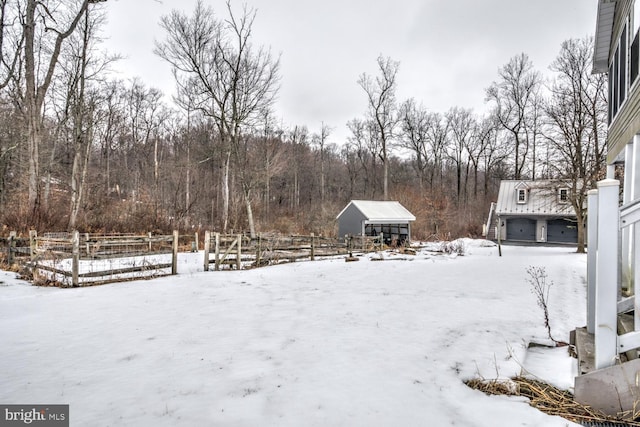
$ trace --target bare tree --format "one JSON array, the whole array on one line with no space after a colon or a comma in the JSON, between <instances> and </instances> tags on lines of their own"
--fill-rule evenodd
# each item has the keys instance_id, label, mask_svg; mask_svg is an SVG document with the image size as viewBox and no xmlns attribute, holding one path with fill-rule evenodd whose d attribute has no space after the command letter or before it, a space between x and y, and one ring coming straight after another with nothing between
<instances>
[{"instance_id":1,"label":"bare tree","mask_svg":"<svg viewBox=\"0 0 640 427\"><path fill-rule=\"evenodd\" d=\"M494 104L496 119L513 140L514 148L514 179L523 179L530 151L534 151L535 137L539 131L537 127L538 121L539 108L537 108L538 94L542 79L540 73L533 69L533 65L528 56L524 53L514 57L505 65L499 69L499 80L492 83L486 91L486 99Z\"/></svg>"},{"instance_id":2,"label":"bare tree","mask_svg":"<svg viewBox=\"0 0 640 427\"><path fill-rule=\"evenodd\" d=\"M10 175L12 159L16 156L22 135L20 131L20 121L17 113L9 102L1 102L0 105L0 211L7 212L6 206L8 198L8 193L7 189L11 182Z\"/></svg>"},{"instance_id":3,"label":"bare tree","mask_svg":"<svg viewBox=\"0 0 640 427\"><path fill-rule=\"evenodd\" d=\"M290 169L293 175L292 179L293 183L290 197L291 201L290 206L293 210L297 210L300 205L300 190L301 186L300 181L301 171L303 167L303 160L304 154L308 146L308 128L301 126L295 126L292 130L288 132L286 139L289 145L290 159L292 161Z\"/></svg>"},{"instance_id":4,"label":"bare tree","mask_svg":"<svg viewBox=\"0 0 640 427\"><path fill-rule=\"evenodd\" d=\"M20 11L18 5L11 4L12 0L0 0L0 89L5 88L11 81L14 77L16 73L22 65L22 53L25 37L25 33L21 28Z\"/></svg>"},{"instance_id":5,"label":"bare tree","mask_svg":"<svg viewBox=\"0 0 640 427\"><path fill-rule=\"evenodd\" d=\"M429 114L425 108L421 105L417 105L415 100L412 98L403 103L400 107L399 114L402 136L401 142L402 146L410 150L414 157L414 168L419 178L420 189L424 189L427 179L427 171L432 154L428 143L429 119Z\"/></svg>"},{"instance_id":6,"label":"bare tree","mask_svg":"<svg viewBox=\"0 0 640 427\"><path fill-rule=\"evenodd\" d=\"M365 73L359 77L358 83L363 89L367 95L368 107L368 116L375 125L380 143L380 155L383 165L383 198L388 201L389 193L388 185L389 177L389 153L390 145L394 135L394 130L397 123L397 108L395 94L397 85L396 80L400 62L394 61L390 57L385 58L379 55L377 62L380 74L375 79Z\"/></svg>"},{"instance_id":7,"label":"bare tree","mask_svg":"<svg viewBox=\"0 0 640 427\"><path fill-rule=\"evenodd\" d=\"M111 62L116 61L118 57L97 54L96 48L100 40L97 36L98 29L104 22L104 13L87 8L76 32L71 36L63 49L56 80L64 90L56 90L56 82L52 83L52 94L61 97L61 111L57 114L59 119L58 127L66 127L65 133L68 147L73 157L70 180L70 203L68 229L75 229L83 201L91 151L94 141L95 125L99 120L98 99L101 95L96 84L100 81L105 70ZM52 173L56 150L54 145L51 149L49 164L45 167L48 174ZM44 205L48 206L49 188L51 177L47 176L44 200Z\"/></svg>"},{"instance_id":8,"label":"bare tree","mask_svg":"<svg viewBox=\"0 0 640 427\"><path fill-rule=\"evenodd\" d=\"M62 3L56 5L46 4L37 0L26 0L26 7L20 18L23 26L24 36L24 76L25 80L24 95L24 106L23 110L27 128L27 135L29 158L28 187L30 211L35 215L39 214L41 199L40 166L40 147L43 135L43 107L46 95L52 81L63 43L75 31L90 2L95 4L96 0L82 0L76 11ZM46 43L51 43L48 49L41 49ZM56 13L57 17L52 16Z\"/></svg>"},{"instance_id":9,"label":"bare tree","mask_svg":"<svg viewBox=\"0 0 640 427\"><path fill-rule=\"evenodd\" d=\"M312 135L312 142L317 146L319 150L320 164L320 198L322 204L325 200L326 186L326 179L325 162L326 148L327 140L330 135L333 129L323 122L322 121L321 126L320 133Z\"/></svg>"},{"instance_id":10,"label":"bare tree","mask_svg":"<svg viewBox=\"0 0 640 427\"><path fill-rule=\"evenodd\" d=\"M112 179L112 168L111 161L113 153L118 147L117 137L123 134L124 122L124 99L123 94L125 90L123 82L117 80L104 82L101 86L100 102L97 106L99 110L98 113L101 118L96 124L96 133L100 143L101 154L100 159L102 167L101 169L103 176L103 197L108 197L114 189L120 198L119 186L114 186Z\"/></svg>"},{"instance_id":11,"label":"bare tree","mask_svg":"<svg viewBox=\"0 0 640 427\"><path fill-rule=\"evenodd\" d=\"M362 191L356 192L371 198L375 198L377 189L378 164L377 161L380 151L380 139L379 141L376 125L370 120L354 119L346 123L352 134L347 140L347 145L352 147L352 151L357 157L359 166L357 175L362 175Z\"/></svg>"},{"instance_id":12,"label":"bare tree","mask_svg":"<svg viewBox=\"0 0 640 427\"><path fill-rule=\"evenodd\" d=\"M201 96L196 106L214 120L222 139L229 144L229 156L233 155L237 164L243 162L243 133L248 131L260 119L260 115L271 107L278 89L279 79L279 60L273 58L269 50L262 48L257 49L250 43L256 12L245 8L239 17L234 14L229 1L227 3L228 19L217 20L212 9L204 6L199 0L191 17L174 10L171 14L162 18L161 25L166 33L166 40L156 43L155 52L172 65L178 85L196 84ZM255 228L251 203L251 178L241 168L238 173L245 203L250 231L255 236Z\"/></svg>"},{"instance_id":13,"label":"bare tree","mask_svg":"<svg viewBox=\"0 0 640 427\"><path fill-rule=\"evenodd\" d=\"M454 107L449 110L445 116L447 121L448 127L450 131L452 143L449 158L454 162L456 171L457 200L460 204L463 190L462 183L462 173L463 167L468 160L465 155L465 148L470 144L469 140L473 137L473 132L475 124L475 120L471 110Z\"/></svg>"},{"instance_id":14,"label":"bare tree","mask_svg":"<svg viewBox=\"0 0 640 427\"><path fill-rule=\"evenodd\" d=\"M443 178L443 162L447 148L449 131L448 122L440 113L429 113L427 117L427 140L429 144L433 158L433 163L430 175L430 186L432 190L437 176L442 186Z\"/></svg>"},{"instance_id":15,"label":"bare tree","mask_svg":"<svg viewBox=\"0 0 640 427\"><path fill-rule=\"evenodd\" d=\"M286 168L287 160L282 140L283 131L275 128L272 122L271 114L267 111L264 115L263 122L263 132L262 137L256 149L259 158L262 164L262 169L259 174L261 175L264 189L264 218L268 223L270 216L270 206L272 197L271 184L273 177L280 173Z\"/></svg>"},{"instance_id":16,"label":"bare tree","mask_svg":"<svg viewBox=\"0 0 640 427\"><path fill-rule=\"evenodd\" d=\"M591 63L593 55L593 38L573 39L564 42L559 54L550 68L557 73L551 89L551 96L545 107L549 125L548 139L555 155L559 161L553 162L549 166L554 172L555 176L565 181L570 189L569 199L577 216L578 240L578 252L585 252L585 238L584 227L586 219L586 205L587 192L602 176L605 163L605 153L606 145L604 135L606 124L606 74L591 74Z\"/></svg>"},{"instance_id":17,"label":"bare tree","mask_svg":"<svg viewBox=\"0 0 640 427\"><path fill-rule=\"evenodd\" d=\"M478 126L477 135L481 145L480 157L484 174L484 182L483 187L485 196L488 194L490 177L501 178L499 170L504 164L510 153L509 147L500 139L499 124L494 115L489 115L481 120Z\"/></svg>"}]
</instances>

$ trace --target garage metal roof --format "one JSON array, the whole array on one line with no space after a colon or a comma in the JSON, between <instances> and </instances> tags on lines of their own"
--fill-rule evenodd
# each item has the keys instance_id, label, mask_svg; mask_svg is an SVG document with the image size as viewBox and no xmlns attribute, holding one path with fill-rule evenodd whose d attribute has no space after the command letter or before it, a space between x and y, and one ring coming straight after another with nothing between
<instances>
[{"instance_id":1,"label":"garage metal roof","mask_svg":"<svg viewBox=\"0 0 640 427\"><path fill-rule=\"evenodd\" d=\"M363 215L368 221L385 222L391 222L401 221L403 222L416 220L415 216L397 201L380 201L358 200L352 200L337 216L338 219L350 206L355 206Z\"/></svg>"},{"instance_id":2,"label":"garage metal roof","mask_svg":"<svg viewBox=\"0 0 640 427\"><path fill-rule=\"evenodd\" d=\"M560 181L545 180L537 181L509 180L501 181L496 210L496 214L500 216L518 215L537 216L559 216L566 217L576 215L570 203L560 203L558 199L558 189L568 187ZM525 189L527 192L527 198L526 203L518 203L516 189Z\"/></svg>"}]
</instances>

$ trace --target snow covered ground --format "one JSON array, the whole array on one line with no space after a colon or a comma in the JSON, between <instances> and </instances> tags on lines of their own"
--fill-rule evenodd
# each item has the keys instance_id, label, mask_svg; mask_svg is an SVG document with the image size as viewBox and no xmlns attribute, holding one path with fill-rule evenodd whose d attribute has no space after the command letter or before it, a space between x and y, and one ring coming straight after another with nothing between
<instances>
[{"instance_id":1,"label":"snow covered ground","mask_svg":"<svg viewBox=\"0 0 640 427\"><path fill-rule=\"evenodd\" d=\"M38 288L16 279L14 273L0 272L0 402L7 404L70 404L71 426L493 426L564 426L573 424L561 418L548 416L530 407L521 397L489 396L467 387L462 380L480 376L488 379L505 378L519 374L523 366L534 375L565 388L572 387L576 366L564 349L526 351L529 341L546 342L542 313L526 279L527 266L543 266L553 282L549 304L553 334L567 341L570 329L585 324L585 290L586 256L574 253L575 248L505 247L500 258L497 249L467 240L465 256L448 256L419 252L416 256L384 254L385 261L374 262L371 255L349 264L340 259L295 263L243 271L202 272L202 254L180 254L178 276L76 289Z\"/></svg>"}]
</instances>

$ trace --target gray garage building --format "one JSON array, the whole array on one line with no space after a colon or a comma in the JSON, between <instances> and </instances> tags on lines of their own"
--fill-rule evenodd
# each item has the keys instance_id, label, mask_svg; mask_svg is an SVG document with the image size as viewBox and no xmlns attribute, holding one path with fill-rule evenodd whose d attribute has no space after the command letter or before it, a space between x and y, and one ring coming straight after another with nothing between
<instances>
[{"instance_id":1,"label":"gray garage building","mask_svg":"<svg viewBox=\"0 0 640 427\"><path fill-rule=\"evenodd\" d=\"M410 241L411 231L411 222L416 220L415 216L397 201L381 201L353 200L337 215L339 234L340 238L349 235L379 236L382 232L386 243L396 242L399 244Z\"/></svg>"},{"instance_id":2,"label":"gray garage building","mask_svg":"<svg viewBox=\"0 0 640 427\"><path fill-rule=\"evenodd\" d=\"M506 180L501 182L498 198L494 214L496 220L491 222L496 228L494 232L497 239L498 233L502 241L534 242L546 242L576 244L578 237L575 212L570 202L570 189L562 181L546 180L536 181Z\"/></svg>"}]
</instances>

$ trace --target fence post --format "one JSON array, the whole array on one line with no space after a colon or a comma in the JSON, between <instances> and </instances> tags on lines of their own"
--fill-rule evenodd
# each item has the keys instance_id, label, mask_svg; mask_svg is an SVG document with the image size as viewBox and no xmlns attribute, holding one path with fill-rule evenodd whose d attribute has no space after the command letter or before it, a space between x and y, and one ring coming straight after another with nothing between
<instances>
[{"instance_id":1,"label":"fence post","mask_svg":"<svg viewBox=\"0 0 640 427\"><path fill-rule=\"evenodd\" d=\"M617 317L619 246L619 180L607 179L598 182L598 213L597 224L598 240L596 274L595 307L595 328L594 335L595 357L595 368L599 369L611 366L615 363L618 354L617 347Z\"/></svg>"},{"instance_id":2,"label":"fence post","mask_svg":"<svg viewBox=\"0 0 640 427\"><path fill-rule=\"evenodd\" d=\"M315 260L315 234L313 233L311 233L311 245L310 260L313 261Z\"/></svg>"},{"instance_id":3,"label":"fence post","mask_svg":"<svg viewBox=\"0 0 640 427\"><path fill-rule=\"evenodd\" d=\"M80 244L79 231L75 230L72 235L72 287L79 287L79 262L80 248Z\"/></svg>"},{"instance_id":4,"label":"fence post","mask_svg":"<svg viewBox=\"0 0 640 427\"><path fill-rule=\"evenodd\" d=\"M237 270L240 270L241 268L241 254L242 238L242 234L238 234L237 237L237 257L236 264Z\"/></svg>"},{"instance_id":5,"label":"fence post","mask_svg":"<svg viewBox=\"0 0 640 427\"><path fill-rule=\"evenodd\" d=\"M173 232L172 247L172 269L171 274L176 276L177 272L177 264L179 240L179 234L178 230L174 230Z\"/></svg>"},{"instance_id":6,"label":"fence post","mask_svg":"<svg viewBox=\"0 0 640 427\"><path fill-rule=\"evenodd\" d=\"M593 189L588 191L587 201L588 209L587 218L588 222L587 227L587 293L587 331L592 335L595 331L595 303L596 281L596 268L598 245L598 190Z\"/></svg>"},{"instance_id":7,"label":"fence post","mask_svg":"<svg viewBox=\"0 0 640 427\"><path fill-rule=\"evenodd\" d=\"M215 234L215 246L214 250L215 256L215 271L219 271L220 261L219 257L220 247L220 235L217 231Z\"/></svg>"},{"instance_id":8,"label":"fence post","mask_svg":"<svg viewBox=\"0 0 640 427\"><path fill-rule=\"evenodd\" d=\"M209 271L209 264L210 258L209 260L210 250L210 231L205 231L204 244L204 271Z\"/></svg>"},{"instance_id":9,"label":"fence post","mask_svg":"<svg viewBox=\"0 0 640 427\"><path fill-rule=\"evenodd\" d=\"M32 262L36 259L37 251L37 231L35 230L30 230L29 232L30 246L30 256Z\"/></svg>"},{"instance_id":10,"label":"fence post","mask_svg":"<svg viewBox=\"0 0 640 427\"><path fill-rule=\"evenodd\" d=\"M195 241L195 250L196 252L199 251L199 233L197 232L195 232L195 237L194 235Z\"/></svg>"},{"instance_id":11,"label":"fence post","mask_svg":"<svg viewBox=\"0 0 640 427\"><path fill-rule=\"evenodd\" d=\"M16 244L15 239L17 235L16 231L12 231L9 236L7 252L7 261L9 266L13 265L14 261L14 256L15 246Z\"/></svg>"},{"instance_id":12,"label":"fence post","mask_svg":"<svg viewBox=\"0 0 640 427\"><path fill-rule=\"evenodd\" d=\"M256 253L256 267L260 267L261 263L261 233L259 233L258 236L257 248Z\"/></svg>"},{"instance_id":13,"label":"fence post","mask_svg":"<svg viewBox=\"0 0 640 427\"><path fill-rule=\"evenodd\" d=\"M152 244L151 240L152 236L152 232L148 232L148 251L151 252L152 250Z\"/></svg>"}]
</instances>

